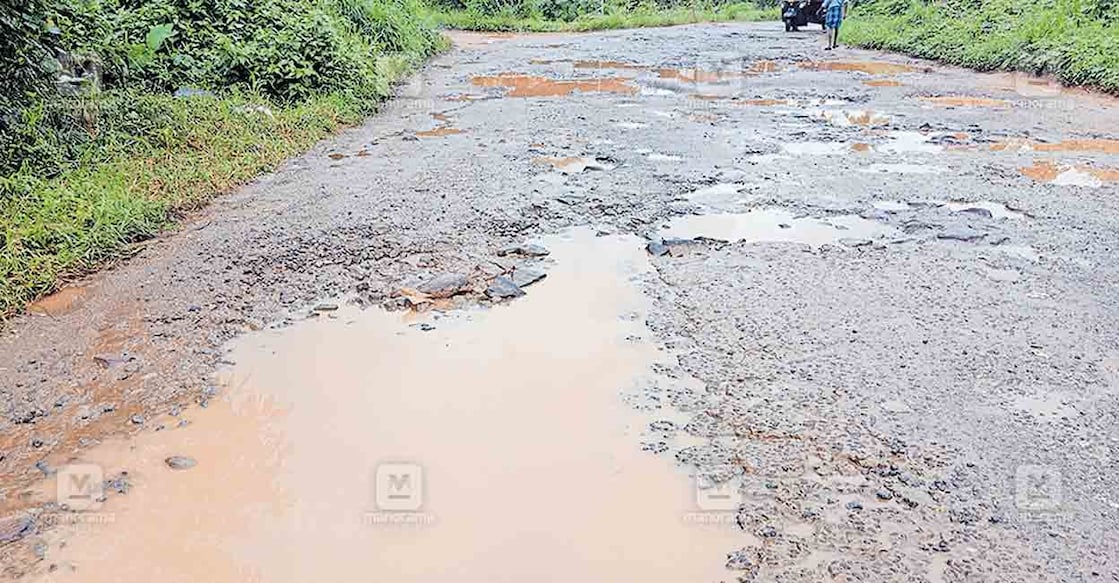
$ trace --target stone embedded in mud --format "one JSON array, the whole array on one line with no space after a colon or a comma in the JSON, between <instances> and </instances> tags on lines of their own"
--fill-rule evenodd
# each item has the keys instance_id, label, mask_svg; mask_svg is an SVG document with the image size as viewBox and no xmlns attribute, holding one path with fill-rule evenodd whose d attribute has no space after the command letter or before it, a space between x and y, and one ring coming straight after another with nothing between
<instances>
[{"instance_id":1,"label":"stone embedded in mud","mask_svg":"<svg viewBox=\"0 0 1119 583\"><path fill-rule=\"evenodd\" d=\"M512 281L519 287L524 288L545 278L547 274L543 271L529 266L517 266L513 272L512 277Z\"/></svg>"},{"instance_id":2,"label":"stone embedded in mud","mask_svg":"<svg viewBox=\"0 0 1119 583\"><path fill-rule=\"evenodd\" d=\"M422 283L417 287L417 291L434 298L448 298L463 292L468 285L468 280L464 275L453 273L442 273Z\"/></svg>"},{"instance_id":3,"label":"stone embedded in mud","mask_svg":"<svg viewBox=\"0 0 1119 583\"><path fill-rule=\"evenodd\" d=\"M120 494L127 494L130 490L132 486L128 472L122 472L118 475L107 479L103 481L104 490L114 492Z\"/></svg>"},{"instance_id":4,"label":"stone embedded in mud","mask_svg":"<svg viewBox=\"0 0 1119 583\"><path fill-rule=\"evenodd\" d=\"M167 466L174 470L183 470L190 469L196 466L197 462L192 458L185 456L172 456L165 459L165 462Z\"/></svg>"},{"instance_id":5,"label":"stone embedded in mud","mask_svg":"<svg viewBox=\"0 0 1119 583\"><path fill-rule=\"evenodd\" d=\"M551 253L548 249L541 245L536 243L523 243L519 244L514 244L505 246L497 251L497 256L520 255L532 257L545 256Z\"/></svg>"},{"instance_id":6,"label":"stone embedded in mud","mask_svg":"<svg viewBox=\"0 0 1119 583\"><path fill-rule=\"evenodd\" d=\"M937 234L937 239L950 240L955 240L967 242L978 240L984 237L986 234L968 227L962 227L954 226L949 227Z\"/></svg>"},{"instance_id":7,"label":"stone embedded in mud","mask_svg":"<svg viewBox=\"0 0 1119 583\"><path fill-rule=\"evenodd\" d=\"M22 515L11 516L0 519L0 544L12 542L19 540L29 535L34 531L35 523L34 518L28 514L20 514Z\"/></svg>"},{"instance_id":8,"label":"stone embedded in mud","mask_svg":"<svg viewBox=\"0 0 1119 583\"><path fill-rule=\"evenodd\" d=\"M525 292L510 278L503 276L499 276L493 280L491 284L485 291L485 295L491 299L498 300L524 296Z\"/></svg>"}]
</instances>

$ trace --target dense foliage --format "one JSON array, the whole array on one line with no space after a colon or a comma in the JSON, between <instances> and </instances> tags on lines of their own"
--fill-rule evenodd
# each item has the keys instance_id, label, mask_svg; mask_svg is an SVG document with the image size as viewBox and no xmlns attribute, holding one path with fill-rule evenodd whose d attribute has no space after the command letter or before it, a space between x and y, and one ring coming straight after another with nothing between
<instances>
[{"instance_id":1,"label":"dense foliage","mask_svg":"<svg viewBox=\"0 0 1119 583\"><path fill-rule=\"evenodd\" d=\"M530 22L574 22L581 19L631 14L642 15L663 14L685 10L713 15L730 7L757 9L772 8L779 0L550 0L431 0L430 5L446 13L474 16L478 20L498 20ZM642 23L639 15L636 25ZM535 28L549 28L544 25Z\"/></svg>"},{"instance_id":2,"label":"dense foliage","mask_svg":"<svg viewBox=\"0 0 1119 583\"><path fill-rule=\"evenodd\" d=\"M354 122L377 106L395 80L446 42L427 22L416 0L4 0L0 5L0 122L0 317L55 286L59 277L91 269L129 242L154 234L177 211L195 206L307 146L341 124Z\"/></svg>"},{"instance_id":3,"label":"dense foliage","mask_svg":"<svg viewBox=\"0 0 1119 583\"><path fill-rule=\"evenodd\" d=\"M984 70L1005 69L1053 75L1066 84L1095 86L1119 94L1119 0L864 0L855 7L841 34L847 42L873 48L893 50Z\"/></svg>"}]
</instances>

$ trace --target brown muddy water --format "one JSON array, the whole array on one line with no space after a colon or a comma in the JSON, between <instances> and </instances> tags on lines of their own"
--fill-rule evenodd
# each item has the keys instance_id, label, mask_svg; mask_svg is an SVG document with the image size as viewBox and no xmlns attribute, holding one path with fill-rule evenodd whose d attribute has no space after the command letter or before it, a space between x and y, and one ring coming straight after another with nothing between
<instances>
[{"instance_id":1,"label":"brown muddy water","mask_svg":"<svg viewBox=\"0 0 1119 583\"><path fill-rule=\"evenodd\" d=\"M54 293L29 304L27 308L28 313L51 316L56 316L68 313L82 306L89 292L89 287L80 285L74 285L65 287Z\"/></svg>"},{"instance_id":2,"label":"brown muddy water","mask_svg":"<svg viewBox=\"0 0 1119 583\"><path fill-rule=\"evenodd\" d=\"M1036 181L1068 186L1098 187L1110 182L1119 182L1119 169L1111 168L1101 168L1084 165L1077 165L1059 164L1050 160L1037 160L1031 166L1023 167L1019 169L1022 174Z\"/></svg>"},{"instance_id":3,"label":"brown muddy water","mask_svg":"<svg viewBox=\"0 0 1119 583\"><path fill-rule=\"evenodd\" d=\"M508 97L554 97L567 96L576 92L589 93L637 94L639 88L631 84L629 78L619 77L561 80L556 80L538 76L510 73L491 76L478 76L471 79L472 84L481 87L500 87L509 90L504 94Z\"/></svg>"},{"instance_id":4,"label":"brown muddy water","mask_svg":"<svg viewBox=\"0 0 1119 583\"><path fill-rule=\"evenodd\" d=\"M648 340L638 282L649 268L640 240L633 237L597 237L584 229L549 241L548 277L515 302L495 307L420 314L343 310L284 329L253 333L235 343L220 398L182 415L189 424L97 446L77 461L101 468L106 477L126 470L134 487L126 494L111 494L102 506L58 517L70 524L49 533L47 562L57 569L33 581L305 582L356 579L394 581L563 581L642 580L690 582L732 580L724 565L726 554L753 541L732 525L733 513L704 513L693 481L668 458L641 451L639 440L652 418L625 405L622 394L634 390L662 356ZM173 471L162 461L175 454L196 459L196 467ZM53 496L53 483L39 495Z\"/></svg>"},{"instance_id":5,"label":"brown muddy water","mask_svg":"<svg viewBox=\"0 0 1119 583\"><path fill-rule=\"evenodd\" d=\"M860 72L875 75L892 75L918 71L914 67L901 64L878 61L807 61L797 63L798 68L820 71L837 71Z\"/></svg>"}]
</instances>

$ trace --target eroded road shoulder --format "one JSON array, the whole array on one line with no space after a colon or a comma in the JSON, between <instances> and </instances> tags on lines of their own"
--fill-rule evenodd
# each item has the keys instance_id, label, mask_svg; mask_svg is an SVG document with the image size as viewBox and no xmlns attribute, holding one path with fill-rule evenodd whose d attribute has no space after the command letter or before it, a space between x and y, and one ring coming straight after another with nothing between
<instances>
[{"instance_id":1,"label":"eroded road shoulder","mask_svg":"<svg viewBox=\"0 0 1119 583\"><path fill-rule=\"evenodd\" d=\"M6 576L36 580L300 581L375 573L394 580L480 579L833 580L1109 580L1119 578L1119 522L1116 269L1119 112L1114 101L1003 75L984 75L846 48L822 59L815 34L782 34L779 25L753 23L539 37L468 35L404 88L384 112L212 207L177 233L151 243L129 262L42 301L6 330L0 361L4 419L0 421L0 552ZM153 539L169 542L158 552L137 552Z\"/></svg>"}]
</instances>

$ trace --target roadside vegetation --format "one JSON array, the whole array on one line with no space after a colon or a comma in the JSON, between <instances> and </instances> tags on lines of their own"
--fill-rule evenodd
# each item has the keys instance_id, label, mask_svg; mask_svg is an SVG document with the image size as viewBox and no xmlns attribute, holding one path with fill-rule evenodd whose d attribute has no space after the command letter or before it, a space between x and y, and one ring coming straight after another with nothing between
<instances>
[{"instance_id":1,"label":"roadside vegetation","mask_svg":"<svg viewBox=\"0 0 1119 583\"><path fill-rule=\"evenodd\" d=\"M896 51L982 70L1012 70L1053 76L1064 84L1092 86L1119 95L1119 0L868 0L854 5L841 31L842 42L865 47Z\"/></svg>"},{"instance_id":2,"label":"roadside vegetation","mask_svg":"<svg viewBox=\"0 0 1119 583\"><path fill-rule=\"evenodd\" d=\"M0 73L7 81L0 89L0 318L19 310L29 301L54 289L61 279L86 272L121 254L129 244L152 236L184 212L197 207L305 149L341 125L354 123L375 109L396 80L442 47L446 41L424 18L416 0L17 0L0 5Z\"/></svg>"},{"instance_id":3,"label":"roadside vegetation","mask_svg":"<svg viewBox=\"0 0 1119 583\"><path fill-rule=\"evenodd\" d=\"M664 26L703 22L778 20L777 0L728 1L724 0L661 0L636 2L620 0L432 0L430 7L432 20L447 28L482 31L531 31L538 32L579 31Z\"/></svg>"}]
</instances>

